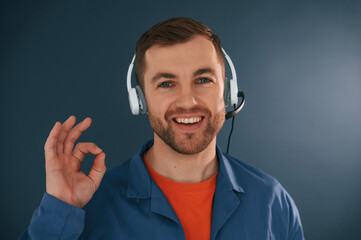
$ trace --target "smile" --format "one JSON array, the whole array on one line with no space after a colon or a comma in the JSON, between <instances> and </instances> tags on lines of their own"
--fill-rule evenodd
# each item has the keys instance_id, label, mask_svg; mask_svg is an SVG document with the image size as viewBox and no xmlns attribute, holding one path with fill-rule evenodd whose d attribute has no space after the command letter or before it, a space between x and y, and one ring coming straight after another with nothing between
<instances>
[{"instance_id":1,"label":"smile","mask_svg":"<svg viewBox=\"0 0 361 240\"><path fill-rule=\"evenodd\" d=\"M190 117L186 117L182 116L184 117L176 117L172 119L174 124L175 128L184 132L190 133L198 131L203 125L204 121L203 121L205 117L204 116Z\"/></svg>"},{"instance_id":2,"label":"smile","mask_svg":"<svg viewBox=\"0 0 361 240\"><path fill-rule=\"evenodd\" d=\"M175 118L174 121L178 123L185 124L192 124L200 122L202 119L202 117L192 117L190 118Z\"/></svg>"}]
</instances>

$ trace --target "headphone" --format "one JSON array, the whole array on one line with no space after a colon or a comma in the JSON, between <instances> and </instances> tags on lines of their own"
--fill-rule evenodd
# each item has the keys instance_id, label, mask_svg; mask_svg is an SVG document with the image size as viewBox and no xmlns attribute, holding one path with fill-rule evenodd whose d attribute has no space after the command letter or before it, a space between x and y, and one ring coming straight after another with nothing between
<instances>
[{"instance_id":1,"label":"headphone","mask_svg":"<svg viewBox=\"0 0 361 240\"><path fill-rule=\"evenodd\" d=\"M243 91L238 91L236 71L232 61L223 48L222 47L222 51L229 66L231 71L232 77L230 80L227 78L225 79L224 96L225 106L228 106L229 102L235 109L226 113L225 118L228 119L234 117L243 107L245 103L245 99ZM131 88L131 77L135 59L136 56L135 53L128 68L127 77L127 87L130 106L131 111L133 115L137 115L140 113L145 114L147 111L147 107L145 98L142 90L138 84L135 88ZM242 98L241 102L237 107L238 98Z\"/></svg>"}]
</instances>

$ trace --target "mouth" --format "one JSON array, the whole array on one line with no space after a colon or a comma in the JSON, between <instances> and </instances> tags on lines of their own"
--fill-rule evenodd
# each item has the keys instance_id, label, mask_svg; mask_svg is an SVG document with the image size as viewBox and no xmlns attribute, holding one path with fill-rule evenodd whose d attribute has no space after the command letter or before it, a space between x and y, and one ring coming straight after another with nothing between
<instances>
[{"instance_id":1,"label":"mouth","mask_svg":"<svg viewBox=\"0 0 361 240\"><path fill-rule=\"evenodd\" d=\"M202 125L204 118L204 116L198 116L196 117L177 117L172 119L176 126L181 130L187 132L193 132L199 129Z\"/></svg>"},{"instance_id":2,"label":"mouth","mask_svg":"<svg viewBox=\"0 0 361 240\"><path fill-rule=\"evenodd\" d=\"M188 118L175 118L172 120L176 122L176 123L189 125L194 124L196 124L200 122L204 117L192 117Z\"/></svg>"}]
</instances>

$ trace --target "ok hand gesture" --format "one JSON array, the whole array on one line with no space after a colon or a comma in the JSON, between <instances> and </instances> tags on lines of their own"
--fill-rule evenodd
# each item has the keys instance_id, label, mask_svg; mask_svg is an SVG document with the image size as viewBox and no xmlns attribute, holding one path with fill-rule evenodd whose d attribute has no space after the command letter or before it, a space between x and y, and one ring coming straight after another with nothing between
<instances>
[{"instance_id":1,"label":"ok hand gesture","mask_svg":"<svg viewBox=\"0 0 361 240\"><path fill-rule=\"evenodd\" d=\"M75 116L70 116L63 124L56 122L48 137L44 147L46 167L46 192L51 195L61 200L70 204L81 208L88 203L99 186L106 170L105 161L105 153L93 143L79 142L74 149L74 143L80 136L91 124L91 119L87 118L74 127L76 120ZM81 165L85 155L89 153L96 155L92 168L88 175L80 171Z\"/></svg>"}]
</instances>

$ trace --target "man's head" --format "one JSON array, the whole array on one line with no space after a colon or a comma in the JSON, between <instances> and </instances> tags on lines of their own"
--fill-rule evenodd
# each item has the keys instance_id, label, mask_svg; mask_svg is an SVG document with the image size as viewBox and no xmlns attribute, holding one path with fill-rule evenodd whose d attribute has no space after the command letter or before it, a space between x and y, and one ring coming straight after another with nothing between
<instances>
[{"instance_id":1,"label":"man's head","mask_svg":"<svg viewBox=\"0 0 361 240\"><path fill-rule=\"evenodd\" d=\"M179 18L166 21L157 25L143 35L140 41L149 42L146 44L137 44L137 51L143 52L135 57L142 59L143 68L138 79L145 95L150 123L155 133L155 141L161 141L177 152L184 154L194 154L203 151L213 140L215 144L215 138L223 124L225 116L224 91L224 63L219 41L205 26L190 19ZM157 34L157 26L163 29L161 34ZM170 39L179 39L174 43L170 44ZM139 66L137 60L137 75ZM142 45L144 49L140 50Z\"/></svg>"}]
</instances>

